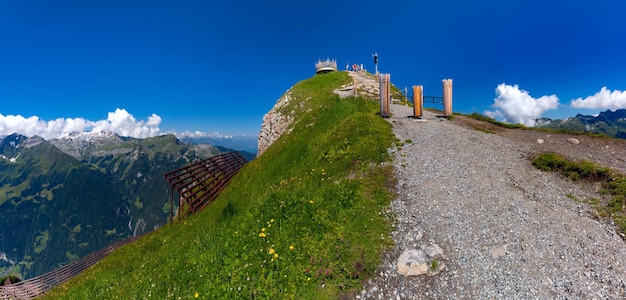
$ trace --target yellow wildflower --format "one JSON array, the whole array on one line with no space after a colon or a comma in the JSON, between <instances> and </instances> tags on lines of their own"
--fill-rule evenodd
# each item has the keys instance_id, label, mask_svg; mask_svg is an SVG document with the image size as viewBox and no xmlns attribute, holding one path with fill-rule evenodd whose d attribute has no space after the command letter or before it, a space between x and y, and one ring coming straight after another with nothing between
<instances>
[{"instance_id":1,"label":"yellow wildflower","mask_svg":"<svg viewBox=\"0 0 626 300\"><path fill-rule=\"evenodd\" d=\"M265 230L265 228L261 228L263 229L260 231L264 232Z\"/></svg>"},{"instance_id":2,"label":"yellow wildflower","mask_svg":"<svg viewBox=\"0 0 626 300\"><path fill-rule=\"evenodd\" d=\"M279 257L278 253L274 253L274 258L278 258Z\"/></svg>"},{"instance_id":3,"label":"yellow wildflower","mask_svg":"<svg viewBox=\"0 0 626 300\"><path fill-rule=\"evenodd\" d=\"M259 233L259 237L266 237L266 234L264 232L260 232L262 233Z\"/></svg>"},{"instance_id":4,"label":"yellow wildflower","mask_svg":"<svg viewBox=\"0 0 626 300\"><path fill-rule=\"evenodd\" d=\"M292 245L290 245L289 248L289 250L294 250L294 246Z\"/></svg>"},{"instance_id":5,"label":"yellow wildflower","mask_svg":"<svg viewBox=\"0 0 626 300\"><path fill-rule=\"evenodd\" d=\"M269 249L269 254L271 255L275 253L275 250L272 248Z\"/></svg>"},{"instance_id":6,"label":"yellow wildflower","mask_svg":"<svg viewBox=\"0 0 626 300\"><path fill-rule=\"evenodd\" d=\"M199 298L199 294L197 291L194 296L195 298Z\"/></svg>"}]
</instances>

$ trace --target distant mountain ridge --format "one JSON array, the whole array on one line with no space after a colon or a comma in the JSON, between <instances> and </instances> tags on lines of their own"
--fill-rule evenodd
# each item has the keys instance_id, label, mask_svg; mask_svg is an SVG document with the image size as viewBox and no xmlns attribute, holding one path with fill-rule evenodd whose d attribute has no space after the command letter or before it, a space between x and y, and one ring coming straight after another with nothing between
<instances>
[{"instance_id":1,"label":"distant mountain ridge","mask_svg":"<svg viewBox=\"0 0 626 300\"><path fill-rule=\"evenodd\" d=\"M183 141L195 144L208 144L227 148L240 151L243 151L255 154L257 153L258 136L254 135L238 135L224 136L220 135L208 136L201 136L183 135L178 137Z\"/></svg>"},{"instance_id":2,"label":"distant mountain ridge","mask_svg":"<svg viewBox=\"0 0 626 300\"><path fill-rule=\"evenodd\" d=\"M60 138L47 141L39 137L27 137L15 134L0 138L0 213L0 274L18 274L25 279L42 274L121 239L140 234L163 225L169 217L169 187L162 175L166 172L211 156L233 150L205 144L193 144L181 141L172 134L143 139L125 137L109 132L95 133L75 133Z\"/></svg>"},{"instance_id":3,"label":"distant mountain ridge","mask_svg":"<svg viewBox=\"0 0 626 300\"><path fill-rule=\"evenodd\" d=\"M583 115L578 114L574 117L568 118L561 120L560 119L552 120L547 118L537 119L538 127L548 128L568 131L587 132L604 135L617 138L626 139L626 109L619 109L614 111L609 110L602 112L596 116Z\"/></svg>"}]
</instances>

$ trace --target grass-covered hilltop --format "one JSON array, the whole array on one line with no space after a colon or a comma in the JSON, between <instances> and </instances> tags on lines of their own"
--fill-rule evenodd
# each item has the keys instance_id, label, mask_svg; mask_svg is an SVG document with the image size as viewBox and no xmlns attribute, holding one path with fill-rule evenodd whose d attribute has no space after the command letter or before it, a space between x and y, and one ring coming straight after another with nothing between
<instances>
[{"instance_id":1,"label":"grass-covered hilltop","mask_svg":"<svg viewBox=\"0 0 626 300\"><path fill-rule=\"evenodd\" d=\"M379 102L359 97L338 98L332 91L352 81L345 71L318 75L298 83L291 89L291 101L284 109L295 116L289 132L284 134L256 159L244 166L218 198L203 211L171 226L166 226L129 245L123 247L77 277L43 295L45 299L196 299L306 299L335 298L354 295L362 282L377 268L383 250L391 244L391 220L384 212L392 197L393 172L387 150L395 141L390 124L378 116Z\"/></svg>"}]
</instances>

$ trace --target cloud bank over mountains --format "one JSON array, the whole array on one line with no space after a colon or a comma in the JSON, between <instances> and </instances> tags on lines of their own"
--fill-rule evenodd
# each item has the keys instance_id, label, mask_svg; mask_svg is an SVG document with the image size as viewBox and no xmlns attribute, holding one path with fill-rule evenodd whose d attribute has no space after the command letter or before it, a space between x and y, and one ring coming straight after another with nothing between
<instances>
[{"instance_id":1,"label":"cloud bank over mountains","mask_svg":"<svg viewBox=\"0 0 626 300\"><path fill-rule=\"evenodd\" d=\"M556 109L562 105L556 95L544 96L537 98L532 97L527 91L523 90L517 85L510 85L503 83L495 88L496 97L492 106L496 110L490 111L485 111L486 116L509 123L520 124L531 127L536 126L536 119L541 118L546 111ZM610 91L606 87L602 87L600 91L593 95L583 99L579 98L571 101L570 108L603 109L608 109L613 110L622 109L626 109L626 91Z\"/></svg>"},{"instance_id":2,"label":"cloud bank over mountains","mask_svg":"<svg viewBox=\"0 0 626 300\"><path fill-rule=\"evenodd\" d=\"M137 138L146 138L166 134L174 134L180 138L183 137L200 138L204 137L219 138L231 138L235 137L231 135L224 135L217 132L185 131L181 133L173 132L162 132L159 126L163 120L159 115L153 114L145 120L138 120L130 113L124 109L117 108L114 112L109 112L106 120L93 121L82 118L59 118L47 121L41 119L37 116L24 117L20 115L4 115L0 114L0 137L16 133L30 137L35 136L39 136L47 140L67 136L73 133L89 133L112 132L122 136Z\"/></svg>"},{"instance_id":3,"label":"cloud bank over mountains","mask_svg":"<svg viewBox=\"0 0 626 300\"><path fill-rule=\"evenodd\" d=\"M586 97L585 99L579 98L571 101L571 107L576 108L601 109L609 109L613 110L622 109L626 108L626 91L620 91L616 90L612 92L605 87L602 87L600 91L595 94L591 96Z\"/></svg>"},{"instance_id":4,"label":"cloud bank over mountains","mask_svg":"<svg viewBox=\"0 0 626 300\"><path fill-rule=\"evenodd\" d=\"M49 139L58 138L76 132L113 132L122 136L126 136L138 138L145 138L155 136L161 134L159 127L162 120L160 116L153 114L145 120L138 120L124 109L117 108L114 112L109 112L106 120L93 121L82 118L60 118L48 121L43 120L36 116L24 117L20 115L9 115L5 116L0 113L0 136L4 136L16 133L28 136L39 136L45 139Z\"/></svg>"}]
</instances>

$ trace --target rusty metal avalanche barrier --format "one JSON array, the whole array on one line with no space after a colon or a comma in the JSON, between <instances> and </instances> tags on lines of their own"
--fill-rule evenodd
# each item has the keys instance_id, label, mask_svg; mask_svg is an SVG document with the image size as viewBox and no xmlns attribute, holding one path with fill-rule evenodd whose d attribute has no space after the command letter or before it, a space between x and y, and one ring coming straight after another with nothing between
<instances>
[{"instance_id":1,"label":"rusty metal avalanche barrier","mask_svg":"<svg viewBox=\"0 0 626 300\"><path fill-rule=\"evenodd\" d=\"M247 163L246 159L237 152L230 152L209 158L169 172L164 175L165 179L169 182L172 188L170 194L170 224L172 223L173 217L173 206L174 190L178 195L178 210L177 214L179 219L186 217L189 214L198 212L217 197L221 191L225 188L230 179Z\"/></svg>"},{"instance_id":2,"label":"rusty metal avalanche barrier","mask_svg":"<svg viewBox=\"0 0 626 300\"><path fill-rule=\"evenodd\" d=\"M43 294L47 291L63 283L82 272L89 267L95 264L114 251L122 246L132 242L143 236L143 234L138 236L119 241L95 252L89 254L69 264L47 273L40 276L9 285L0 286L0 299L33 299Z\"/></svg>"}]
</instances>

